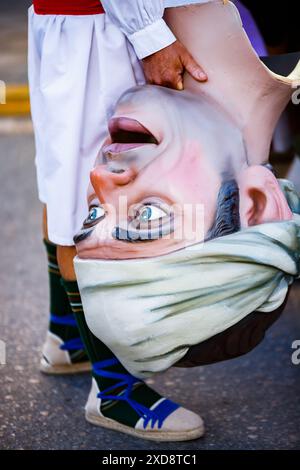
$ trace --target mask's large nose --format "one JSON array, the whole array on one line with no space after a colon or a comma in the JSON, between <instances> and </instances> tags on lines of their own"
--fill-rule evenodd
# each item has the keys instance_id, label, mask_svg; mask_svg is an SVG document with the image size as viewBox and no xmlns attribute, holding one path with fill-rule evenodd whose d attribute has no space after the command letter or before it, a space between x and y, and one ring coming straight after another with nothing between
<instances>
[{"instance_id":1,"label":"mask's large nose","mask_svg":"<svg viewBox=\"0 0 300 470\"><path fill-rule=\"evenodd\" d=\"M109 171L108 165L99 165L93 169L90 175L90 180L99 201L104 204L109 201L114 195L117 190L133 181L136 175L135 171L133 169L129 169L123 170L119 172L115 172Z\"/></svg>"}]
</instances>

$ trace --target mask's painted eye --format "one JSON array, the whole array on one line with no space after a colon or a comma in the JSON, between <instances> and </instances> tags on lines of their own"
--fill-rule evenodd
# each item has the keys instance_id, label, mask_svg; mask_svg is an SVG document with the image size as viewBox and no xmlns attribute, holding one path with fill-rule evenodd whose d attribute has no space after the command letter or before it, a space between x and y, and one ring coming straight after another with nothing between
<instances>
[{"instance_id":1,"label":"mask's painted eye","mask_svg":"<svg viewBox=\"0 0 300 470\"><path fill-rule=\"evenodd\" d=\"M157 198L153 201L148 200L132 206L129 209L127 223L116 226L113 232L113 236L115 239L130 242L157 240L163 237L163 236L171 234L174 230L174 213L172 207L165 202Z\"/></svg>"},{"instance_id":2,"label":"mask's painted eye","mask_svg":"<svg viewBox=\"0 0 300 470\"><path fill-rule=\"evenodd\" d=\"M85 220L83 224L84 227L90 227L94 225L99 222L99 221L105 217L105 213L104 209L100 206L92 206L89 211L89 215L88 216Z\"/></svg>"},{"instance_id":3,"label":"mask's painted eye","mask_svg":"<svg viewBox=\"0 0 300 470\"><path fill-rule=\"evenodd\" d=\"M137 218L141 223L145 223L163 218L167 215L165 211L154 205L148 205L141 208L139 212Z\"/></svg>"}]
</instances>

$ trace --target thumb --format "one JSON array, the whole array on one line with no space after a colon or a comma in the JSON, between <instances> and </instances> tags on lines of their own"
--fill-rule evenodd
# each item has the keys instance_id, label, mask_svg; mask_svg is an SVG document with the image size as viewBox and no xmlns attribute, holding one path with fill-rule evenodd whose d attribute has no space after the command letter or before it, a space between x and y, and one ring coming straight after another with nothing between
<instances>
[{"instance_id":1,"label":"thumb","mask_svg":"<svg viewBox=\"0 0 300 470\"><path fill-rule=\"evenodd\" d=\"M207 81L208 78L206 74L202 68L187 51L186 51L182 57L181 58L182 63L187 71L194 79L198 81L203 82Z\"/></svg>"}]
</instances>

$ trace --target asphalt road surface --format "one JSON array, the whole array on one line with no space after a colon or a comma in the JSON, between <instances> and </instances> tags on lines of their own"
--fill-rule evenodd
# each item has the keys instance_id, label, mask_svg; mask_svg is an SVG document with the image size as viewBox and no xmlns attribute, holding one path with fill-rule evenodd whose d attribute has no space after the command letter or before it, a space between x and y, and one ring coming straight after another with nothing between
<instances>
[{"instance_id":1,"label":"asphalt road surface","mask_svg":"<svg viewBox=\"0 0 300 470\"><path fill-rule=\"evenodd\" d=\"M198 449L300 449L300 366L293 365L291 360L293 340L300 339L300 283L294 286L285 313L269 332L266 339L256 350L244 357L225 363L186 370L173 369L151 381L152 385L167 396L201 414L206 422L207 433L204 438L192 442L160 444L137 439L120 433L95 427L85 422L83 410L90 384L89 375L69 377L48 377L39 373L38 367L41 347L47 324L48 303L46 259L41 239L41 207L37 199L35 180L33 139L31 135L0 136L0 320L0 339L6 343L7 364L0 367L0 449L145 449L150 450L171 449L180 451Z\"/></svg>"}]
</instances>

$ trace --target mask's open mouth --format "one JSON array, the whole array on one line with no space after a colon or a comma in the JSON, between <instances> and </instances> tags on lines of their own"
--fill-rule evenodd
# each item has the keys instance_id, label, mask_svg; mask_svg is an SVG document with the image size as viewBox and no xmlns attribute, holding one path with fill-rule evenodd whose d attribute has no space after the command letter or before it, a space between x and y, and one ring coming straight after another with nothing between
<instances>
[{"instance_id":1,"label":"mask's open mouth","mask_svg":"<svg viewBox=\"0 0 300 470\"><path fill-rule=\"evenodd\" d=\"M111 143L105 146L102 150L104 154L113 153L113 154L123 152L149 144L153 144L158 145L158 142L151 132L140 123L134 119L123 117L119 117L115 118L111 118L108 125L110 135L111 139Z\"/></svg>"}]
</instances>

